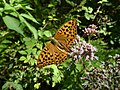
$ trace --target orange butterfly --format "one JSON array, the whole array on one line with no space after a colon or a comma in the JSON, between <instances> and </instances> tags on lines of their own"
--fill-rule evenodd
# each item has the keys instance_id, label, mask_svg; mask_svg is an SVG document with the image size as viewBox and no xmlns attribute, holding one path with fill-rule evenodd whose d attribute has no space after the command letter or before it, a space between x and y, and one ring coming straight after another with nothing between
<instances>
[{"instance_id":1,"label":"orange butterfly","mask_svg":"<svg viewBox=\"0 0 120 90\"><path fill-rule=\"evenodd\" d=\"M50 38L51 42L50 42L44 47L39 56L37 61L37 65L38 67L42 67L52 64L59 64L63 62L67 59L68 55L68 52L70 52L70 47L73 43L77 34L77 20L75 19L73 19L69 21L64 24L63 25L56 33L54 37Z\"/></svg>"}]
</instances>

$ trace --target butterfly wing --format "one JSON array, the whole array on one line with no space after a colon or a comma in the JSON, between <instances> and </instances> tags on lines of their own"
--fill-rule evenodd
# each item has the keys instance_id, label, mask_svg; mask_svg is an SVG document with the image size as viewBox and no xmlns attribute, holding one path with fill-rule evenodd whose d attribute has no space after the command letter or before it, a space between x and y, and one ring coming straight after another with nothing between
<instances>
[{"instance_id":1,"label":"butterfly wing","mask_svg":"<svg viewBox=\"0 0 120 90\"><path fill-rule=\"evenodd\" d=\"M54 37L64 48L65 50L69 52L71 50L69 49L70 47L73 43L77 34L77 20L75 19L73 19L69 21L64 24L63 25L57 32Z\"/></svg>"},{"instance_id":2,"label":"butterfly wing","mask_svg":"<svg viewBox=\"0 0 120 90\"><path fill-rule=\"evenodd\" d=\"M64 24L57 32L54 37L56 41L57 40L58 41L57 44L55 42L54 44L51 42L46 45L41 52L38 58L37 62L37 66L39 67L43 67L47 65L54 64L59 64L63 62L67 59L68 55L69 50L70 51L69 47L70 49L71 43L72 45L74 41L77 33L77 21L78 20L74 19L72 20L71 20Z\"/></svg>"},{"instance_id":3,"label":"butterfly wing","mask_svg":"<svg viewBox=\"0 0 120 90\"><path fill-rule=\"evenodd\" d=\"M63 62L67 59L68 55L68 53L66 51L62 50L57 46L53 44L51 42L49 43L44 47L39 56L37 61L37 65L38 67L42 67L52 64L59 64Z\"/></svg>"}]
</instances>

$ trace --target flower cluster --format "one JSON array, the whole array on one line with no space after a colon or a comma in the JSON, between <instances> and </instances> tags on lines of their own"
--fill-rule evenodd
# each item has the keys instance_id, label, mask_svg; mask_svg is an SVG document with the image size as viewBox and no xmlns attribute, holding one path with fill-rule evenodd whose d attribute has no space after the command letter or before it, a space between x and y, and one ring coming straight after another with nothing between
<instances>
[{"instance_id":1,"label":"flower cluster","mask_svg":"<svg viewBox=\"0 0 120 90\"><path fill-rule=\"evenodd\" d=\"M88 36L88 35L92 36L90 35L95 36L97 35L95 34L99 31L95 30L97 29L96 25L92 24L93 25L89 25L87 29L86 27L85 30L81 30L85 33L83 34Z\"/></svg>"},{"instance_id":2,"label":"flower cluster","mask_svg":"<svg viewBox=\"0 0 120 90\"><path fill-rule=\"evenodd\" d=\"M95 55L94 57L94 53L97 51L96 48L92 45L91 44L84 42L86 41L80 41L80 37L77 35L76 39L73 46L72 45L71 52L70 51L69 55L72 59L76 61L77 60L83 59L82 58L83 56L86 60L90 60L97 59Z\"/></svg>"},{"instance_id":3,"label":"flower cluster","mask_svg":"<svg viewBox=\"0 0 120 90\"><path fill-rule=\"evenodd\" d=\"M120 63L120 55L118 54L114 54L116 55L112 57L117 60L117 63Z\"/></svg>"},{"instance_id":4,"label":"flower cluster","mask_svg":"<svg viewBox=\"0 0 120 90\"><path fill-rule=\"evenodd\" d=\"M87 70L86 75L86 76L81 78L81 79L87 81L83 84L84 88L85 89L92 88L91 90L94 88L96 90L104 90L102 89L107 90L114 90L112 89L117 90L119 90L120 88L119 81L120 83L119 74L120 73L119 68L120 68L118 63L113 64L109 62L105 62L100 65L102 69L93 67L92 70ZM114 85L114 89L113 87Z\"/></svg>"}]
</instances>

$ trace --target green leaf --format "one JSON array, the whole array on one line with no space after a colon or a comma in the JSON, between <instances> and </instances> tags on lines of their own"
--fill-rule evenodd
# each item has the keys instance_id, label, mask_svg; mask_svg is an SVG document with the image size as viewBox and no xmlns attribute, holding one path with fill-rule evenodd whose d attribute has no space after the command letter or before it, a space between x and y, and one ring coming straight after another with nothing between
<instances>
[{"instance_id":1,"label":"green leaf","mask_svg":"<svg viewBox=\"0 0 120 90\"><path fill-rule=\"evenodd\" d=\"M4 10L15 11L15 8L11 6L10 5L10 4L5 3L5 5Z\"/></svg>"},{"instance_id":2,"label":"green leaf","mask_svg":"<svg viewBox=\"0 0 120 90\"><path fill-rule=\"evenodd\" d=\"M21 56L19 60L22 61L26 60L26 57L22 56Z\"/></svg>"},{"instance_id":3,"label":"green leaf","mask_svg":"<svg viewBox=\"0 0 120 90\"><path fill-rule=\"evenodd\" d=\"M4 44L0 44L0 49L3 49L8 47L8 46Z\"/></svg>"},{"instance_id":4,"label":"green leaf","mask_svg":"<svg viewBox=\"0 0 120 90\"><path fill-rule=\"evenodd\" d=\"M49 19L53 19L53 16L48 16Z\"/></svg>"},{"instance_id":5,"label":"green leaf","mask_svg":"<svg viewBox=\"0 0 120 90\"><path fill-rule=\"evenodd\" d=\"M91 13L93 12L93 8L89 7L88 8L88 12Z\"/></svg>"},{"instance_id":6,"label":"green leaf","mask_svg":"<svg viewBox=\"0 0 120 90\"><path fill-rule=\"evenodd\" d=\"M19 15L15 12L12 12L9 14L13 16L16 17Z\"/></svg>"},{"instance_id":7,"label":"green leaf","mask_svg":"<svg viewBox=\"0 0 120 90\"><path fill-rule=\"evenodd\" d=\"M23 30L20 25L20 21L17 19L13 17L6 15L8 16L3 17L3 20L5 24L6 24L8 28L14 30L19 33L23 35L24 37Z\"/></svg>"},{"instance_id":8,"label":"green leaf","mask_svg":"<svg viewBox=\"0 0 120 90\"><path fill-rule=\"evenodd\" d=\"M13 43L9 40L4 40L0 43Z\"/></svg>"},{"instance_id":9,"label":"green leaf","mask_svg":"<svg viewBox=\"0 0 120 90\"><path fill-rule=\"evenodd\" d=\"M29 56L32 52L32 48L29 48L26 50L28 54Z\"/></svg>"},{"instance_id":10,"label":"green leaf","mask_svg":"<svg viewBox=\"0 0 120 90\"><path fill-rule=\"evenodd\" d=\"M14 88L12 89L19 90L23 90L22 86L19 84L12 82L7 82L2 86L2 90L8 90L10 86Z\"/></svg>"},{"instance_id":11,"label":"green leaf","mask_svg":"<svg viewBox=\"0 0 120 90\"><path fill-rule=\"evenodd\" d=\"M40 85L40 83L36 83L34 86L34 88L39 89Z\"/></svg>"},{"instance_id":12,"label":"green leaf","mask_svg":"<svg viewBox=\"0 0 120 90\"><path fill-rule=\"evenodd\" d=\"M38 30L38 34L42 39L44 32L42 30Z\"/></svg>"},{"instance_id":13,"label":"green leaf","mask_svg":"<svg viewBox=\"0 0 120 90\"><path fill-rule=\"evenodd\" d=\"M53 68L54 72L52 73L54 74L52 78L53 83L52 87L54 87L56 83L60 82L62 77L63 77L62 73L60 71L57 67L56 65L52 65L51 68Z\"/></svg>"},{"instance_id":14,"label":"green leaf","mask_svg":"<svg viewBox=\"0 0 120 90\"><path fill-rule=\"evenodd\" d=\"M35 65L36 62L35 59L31 59L30 62L31 66Z\"/></svg>"},{"instance_id":15,"label":"green leaf","mask_svg":"<svg viewBox=\"0 0 120 90\"><path fill-rule=\"evenodd\" d=\"M67 0L65 0L67 3L74 7L76 5L73 1Z\"/></svg>"},{"instance_id":16,"label":"green leaf","mask_svg":"<svg viewBox=\"0 0 120 90\"><path fill-rule=\"evenodd\" d=\"M32 39L30 38L26 37L22 39L25 41L26 43L26 41L30 41Z\"/></svg>"},{"instance_id":17,"label":"green leaf","mask_svg":"<svg viewBox=\"0 0 120 90\"><path fill-rule=\"evenodd\" d=\"M24 61L24 63L31 63L29 62L31 59L31 55L27 55L27 57Z\"/></svg>"},{"instance_id":18,"label":"green leaf","mask_svg":"<svg viewBox=\"0 0 120 90\"><path fill-rule=\"evenodd\" d=\"M36 44L36 43L35 39L31 39L27 41L26 40L25 44L27 48L33 48Z\"/></svg>"},{"instance_id":19,"label":"green leaf","mask_svg":"<svg viewBox=\"0 0 120 90\"><path fill-rule=\"evenodd\" d=\"M86 14L84 15L87 20L90 20L89 14L88 13L84 13Z\"/></svg>"},{"instance_id":20,"label":"green leaf","mask_svg":"<svg viewBox=\"0 0 120 90\"><path fill-rule=\"evenodd\" d=\"M23 55L27 55L27 52L22 50L18 52Z\"/></svg>"},{"instance_id":21,"label":"green leaf","mask_svg":"<svg viewBox=\"0 0 120 90\"><path fill-rule=\"evenodd\" d=\"M0 16L2 16L2 12L4 11L3 8L0 8Z\"/></svg>"},{"instance_id":22,"label":"green leaf","mask_svg":"<svg viewBox=\"0 0 120 90\"><path fill-rule=\"evenodd\" d=\"M29 5L25 7L25 9L30 10L32 10L33 12L34 8L33 8Z\"/></svg>"},{"instance_id":23,"label":"green leaf","mask_svg":"<svg viewBox=\"0 0 120 90\"><path fill-rule=\"evenodd\" d=\"M51 69L52 73L53 73L52 80L53 83L52 86L53 87L58 83L60 82L63 76L62 72L58 69L56 65L52 64L54 65L49 65L41 69L43 71L44 71L44 75L48 73L48 72L45 71L47 68Z\"/></svg>"},{"instance_id":24,"label":"green leaf","mask_svg":"<svg viewBox=\"0 0 120 90\"><path fill-rule=\"evenodd\" d=\"M21 14L21 16L22 16L38 24L39 24L34 17L30 14L29 15L27 14Z\"/></svg>"},{"instance_id":25,"label":"green leaf","mask_svg":"<svg viewBox=\"0 0 120 90\"><path fill-rule=\"evenodd\" d=\"M94 19L94 16L92 14L86 13L84 14L86 15L84 15L87 20Z\"/></svg>"},{"instance_id":26,"label":"green leaf","mask_svg":"<svg viewBox=\"0 0 120 90\"><path fill-rule=\"evenodd\" d=\"M44 31L44 35L48 37L52 37L52 35L50 31Z\"/></svg>"},{"instance_id":27,"label":"green leaf","mask_svg":"<svg viewBox=\"0 0 120 90\"><path fill-rule=\"evenodd\" d=\"M12 4L17 0L10 0L10 4Z\"/></svg>"},{"instance_id":28,"label":"green leaf","mask_svg":"<svg viewBox=\"0 0 120 90\"><path fill-rule=\"evenodd\" d=\"M76 62L76 69L79 70L80 73L83 68L82 64L77 64Z\"/></svg>"},{"instance_id":29,"label":"green leaf","mask_svg":"<svg viewBox=\"0 0 120 90\"><path fill-rule=\"evenodd\" d=\"M38 37L37 30L34 28L36 27L34 27L30 24L27 22L25 22L27 26L33 34L35 39L39 38Z\"/></svg>"},{"instance_id":30,"label":"green leaf","mask_svg":"<svg viewBox=\"0 0 120 90\"><path fill-rule=\"evenodd\" d=\"M55 5L54 6L51 2L49 5L48 3L48 7L54 7Z\"/></svg>"},{"instance_id":31,"label":"green leaf","mask_svg":"<svg viewBox=\"0 0 120 90\"><path fill-rule=\"evenodd\" d=\"M40 42L36 44L36 47L40 49L41 51L43 47L43 42Z\"/></svg>"},{"instance_id":32,"label":"green leaf","mask_svg":"<svg viewBox=\"0 0 120 90\"><path fill-rule=\"evenodd\" d=\"M29 59L25 59L24 62L24 63L28 63L29 61Z\"/></svg>"},{"instance_id":33,"label":"green leaf","mask_svg":"<svg viewBox=\"0 0 120 90\"><path fill-rule=\"evenodd\" d=\"M97 2L101 4L104 3L108 2L108 0L100 0L102 1Z\"/></svg>"},{"instance_id":34,"label":"green leaf","mask_svg":"<svg viewBox=\"0 0 120 90\"><path fill-rule=\"evenodd\" d=\"M38 38L37 30L34 28L36 27L34 27L30 24L20 15L19 16L19 17L21 21L21 22L25 23L25 24L33 34L35 39L39 39Z\"/></svg>"},{"instance_id":35,"label":"green leaf","mask_svg":"<svg viewBox=\"0 0 120 90\"><path fill-rule=\"evenodd\" d=\"M33 48L32 51L33 54L36 55L37 49L38 48Z\"/></svg>"}]
</instances>

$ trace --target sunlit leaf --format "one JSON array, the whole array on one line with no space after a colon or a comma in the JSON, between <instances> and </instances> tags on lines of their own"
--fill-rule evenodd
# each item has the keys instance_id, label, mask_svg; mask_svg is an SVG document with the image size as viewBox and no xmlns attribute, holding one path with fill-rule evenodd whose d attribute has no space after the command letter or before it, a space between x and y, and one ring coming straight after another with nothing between
<instances>
[{"instance_id":1,"label":"sunlit leaf","mask_svg":"<svg viewBox=\"0 0 120 90\"><path fill-rule=\"evenodd\" d=\"M21 26L20 21L17 19L13 17L6 15L8 16L3 17L4 22L7 26L8 28L14 30L19 33L23 35L24 36L22 27Z\"/></svg>"},{"instance_id":2,"label":"sunlit leaf","mask_svg":"<svg viewBox=\"0 0 120 90\"><path fill-rule=\"evenodd\" d=\"M19 60L22 61L26 60L26 57L22 56L21 56Z\"/></svg>"},{"instance_id":3,"label":"sunlit leaf","mask_svg":"<svg viewBox=\"0 0 120 90\"><path fill-rule=\"evenodd\" d=\"M27 14L23 14L25 13L21 14L22 16L38 24L39 24L34 17L30 14L29 15Z\"/></svg>"},{"instance_id":4,"label":"sunlit leaf","mask_svg":"<svg viewBox=\"0 0 120 90\"><path fill-rule=\"evenodd\" d=\"M23 55L27 55L26 51L21 50L21 51L18 52Z\"/></svg>"},{"instance_id":5,"label":"sunlit leaf","mask_svg":"<svg viewBox=\"0 0 120 90\"><path fill-rule=\"evenodd\" d=\"M48 37L52 37L52 35L50 31L46 31L45 30L44 35Z\"/></svg>"},{"instance_id":6,"label":"sunlit leaf","mask_svg":"<svg viewBox=\"0 0 120 90\"><path fill-rule=\"evenodd\" d=\"M33 86L37 89L39 89L40 85L40 83L37 83Z\"/></svg>"}]
</instances>

